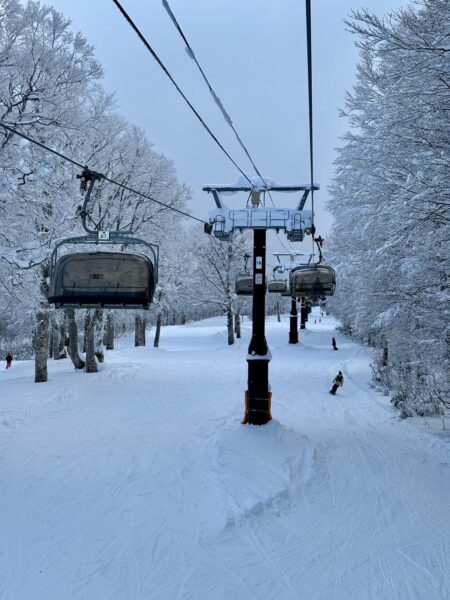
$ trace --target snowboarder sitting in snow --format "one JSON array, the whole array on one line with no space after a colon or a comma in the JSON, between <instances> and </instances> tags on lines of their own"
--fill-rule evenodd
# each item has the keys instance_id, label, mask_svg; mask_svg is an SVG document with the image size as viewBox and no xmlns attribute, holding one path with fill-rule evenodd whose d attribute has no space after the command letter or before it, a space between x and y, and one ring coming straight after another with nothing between
<instances>
[{"instance_id":1,"label":"snowboarder sitting in snow","mask_svg":"<svg viewBox=\"0 0 450 600\"><path fill-rule=\"evenodd\" d=\"M333 350L338 350L336 343L336 341L334 337L332 337L332 346Z\"/></svg>"},{"instance_id":2,"label":"snowboarder sitting in snow","mask_svg":"<svg viewBox=\"0 0 450 600\"><path fill-rule=\"evenodd\" d=\"M12 360L13 358L10 352L6 356L6 369L9 369L11 366Z\"/></svg>"},{"instance_id":3,"label":"snowboarder sitting in snow","mask_svg":"<svg viewBox=\"0 0 450 600\"><path fill-rule=\"evenodd\" d=\"M333 385L329 393L333 395L335 395L338 388L343 386L343 382L344 380L343 375L341 371L339 371L333 382Z\"/></svg>"}]
</instances>

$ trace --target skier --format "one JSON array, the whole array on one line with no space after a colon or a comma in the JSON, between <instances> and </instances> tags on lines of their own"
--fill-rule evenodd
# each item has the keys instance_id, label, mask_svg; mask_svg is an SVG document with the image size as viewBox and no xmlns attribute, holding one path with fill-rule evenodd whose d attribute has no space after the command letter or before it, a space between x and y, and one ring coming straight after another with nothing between
<instances>
[{"instance_id":1,"label":"skier","mask_svg":"<svg viewBox=\"0 0 450 600\"><path fill-rule=\"evenodd\" d=\"M336 341L334 337L332 337L332 346L333 350L338 350L336 343Z\"/></svg>"},{"instance_id":2,"label":"skier","mask_svg":"<svg viewBox=\"0 0 450 600\"><path fill-rule=\"evenodd\" d=\"M13 358L10 352L6 356L6 369L9 369L11 366L12 360Z\"/></svg>"},{"instance_id":3,"label":"skier","mask_svg":"<svg viewBox=\"0 0 450 600\"><path fill-rule=\"evenodd\" d=\"M333 382L333 385L329 393L333 395L335 395L338 388L343 386L343 382L344 380L343 375L341 371L339 371Z\"/></svg>"}]
</instances>

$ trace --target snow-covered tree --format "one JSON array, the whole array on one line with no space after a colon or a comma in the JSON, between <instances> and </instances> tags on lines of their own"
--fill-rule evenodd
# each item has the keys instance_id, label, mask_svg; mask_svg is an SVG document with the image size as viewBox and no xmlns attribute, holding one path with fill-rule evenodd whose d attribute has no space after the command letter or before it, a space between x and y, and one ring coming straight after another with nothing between
<instances>
[{"instance_id":1,"label":"snow-covered tree","mask_svg":"<svg viewBox=\"0 0 450 600\"><path fill-rule=\"evenodd\" d=\"M168 205L183 208L190 191L178 182L173 162L155 151L142 130L128 123L114 112L114 99L103 91L100 81L102 71L85 39L79 34L72 33L69 21L54 10L32 0L24 6L15 0L0 0L0 121L18 130L91 168ZM2 328L10 351L12 338L19 331L25 333L36 315L37 321L34 348L42 373L35 379L46 380L45 365L49 342L43 329L53 322L55 335L57 322L46 301L48 286L48 257L56 239L83 233L80 220L75 217L77 205L81 203L76 177L78 168L0 128L0 249L0 303ZM161 245L174 236L181 218L158 203L103 181L95 186L94 202L89 208L94 221L104 229L131 229L142 238ZM94 330L101 313L93 312L90 316L88 331ZM71 340L71 357L78 366L82 365ZM69 330L75 335L74 321L71 317Z\"/></svg>"},{"instance_id":2,"label":"snow-covered tree","mask_svg":"<svg viewBox=\"0 0 450 600\"><path fill-rule=\"evenodd\" d=\"M213 236L205 237L199 240L195 248L197 263L195 282L195 293L192 298L199 304L216 306L227 317L228 345L234 344L234 336L233 317L236 306L242 304L242 300L235 295L235 284L237 275L243 271L245 254L250 254L250 247L249 238L244 234L236 234L231 241L221 242Z\"/></svg>"},{"instance_id":3,"label":"snow-covered tree","mask_svg":"<svg viewBox=\"0 0 450 600\"><path fill-rule=\"evenodd\" d=\"M330 253L338 273L338 286L335 298L330 303L334 312L356 336L369 342L378 352L374 366L378 382L394 392L394 401L406 415L416 412L423 414L441 410L441 399L449 395L449 337L447 331L450 313L449 275L450 267L449 157L450 153L450 51L448 43L450 13L448 0L419 0L413 7L396 11L381 19L364 11L355 11L347 26L357 35L361 56L357 72L357 83L352 93L347 95L345 114L352 128L345 137L336 162L337 172L331 190L332 199L329 208L336 218Z\"/></svg>"}]
</instances>

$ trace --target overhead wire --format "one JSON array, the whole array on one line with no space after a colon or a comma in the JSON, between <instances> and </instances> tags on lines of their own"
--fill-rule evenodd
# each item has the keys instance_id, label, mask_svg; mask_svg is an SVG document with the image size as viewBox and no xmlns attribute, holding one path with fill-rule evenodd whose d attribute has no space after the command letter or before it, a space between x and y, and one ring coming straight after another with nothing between
<instances>
[{"instance_id":1,"label":"overhead wire","mask_svg":"<svg viewBox=\"0 0 450 600\"><path fill-rule=\"evenodd\" d=\"M193 105L184 93L160 58L156 52L131 18L118 0L112 0L122 15L147 49L181 96L207 132L218 146L231 162L252 186L253 185L249 177L239 166L224 147Z\"/></svg>"},{"instance_id":2,"label":"overhead wire","mask_svg":"<svg viewBox=\"0 0 450 600\"><path fill-rule=\"evenodd\" d=\"M295 250L291 247L292 248L287 247L282 240L284 239L279 235L278 231L277 233L277 237L279 242L283 248L285 250L290 254L295 254Z\"/></svg>"},{"instance_id":3,"label":"overhead wire","mask_svg":"<svg viewBox=\"0 0 450 600\"><path fill-rule=\"evenodd\" d=\"M192 47L188 41L185 34L167 0L162 0L162 3L171 20L181 37L185 45L188 56L194 61L215 103L221 112L227 125L232 129L239 144L245 153L251 164L255 172L263 182L268 190L268 185L264 178L261 174L241 137L236 129L230 116L223 103L211 84L199 62ZM275 206L269 190L269 196L273 206Z\"/></svg>"},{"instance_id":4,"label":"overhead wire","mask_svg":"<svg viewBox=\"0 0 450 600\"><path fill-rule=\"evenodd\" d=\"M309 125L309 143L310 165L311 196L312 214L312 249L313 261L315 252L314 237L315 230L314 221L314 187L313 183L314 179L313 175L314 171L313 152L313 117L312 94L312 54L311 31L311 0L305 0L306 14L307 53L308 90L308 103Z\"/></svg>"},{"instance_id":5,"label":"overhead wire","mask_svg":"<svg viewBox=\"0 0 450 600\"><path fill-rule=\"evenodd\" d=\"M141 197L149 200L172 211L199 222L203 224L207 224L205 221L190 214L160 201L144 193L134 189L107 176L101 173L97 173L101 178L108 182L132 193ZM10 126L0 121L0 126L6 130L21 137L29 142L66 161L78 167L83 170L86 166L73 159L50 147L38 141Z\"/></svg>"},{"instance_id":6,"label":"overhead wire","mask_svg":"<svg viewBox=\"0 0 450 600\"><path fill-rule=\"evenodd\" d=\"M12 127L0 122L0 126L11 133L16 134L37 146L45 150L82 169L85 167L80 163L55 150L19 131Z\"/></svg>"}]
</instances>

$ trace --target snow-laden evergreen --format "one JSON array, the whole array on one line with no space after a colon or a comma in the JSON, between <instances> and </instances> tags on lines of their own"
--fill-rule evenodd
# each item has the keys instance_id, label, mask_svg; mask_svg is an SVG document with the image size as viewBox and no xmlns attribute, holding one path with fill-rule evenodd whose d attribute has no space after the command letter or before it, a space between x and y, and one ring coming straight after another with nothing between
<instances>
[{"instance_id":1,"label":"snow-laden evergreen","mask_svg":"<svg viewBox=\"0 0 450 600\"><path fill-rule=\"evenodd\" d=\"M355 12L347 25L356 36L361 55L354 91L348 94L344 114L351 126L338 153L336 175L332 186L329 207L335 218L334 234L327 254L338 273L337 294L330 304L347 329L375 348L374 379L385 392L394 392L394 401L404 415L441 412L450 398L450 242L450 48L449 44L450 8L447 0L420 0L409 8L400 10L380 19L363 10Z\"/></svg>"}]
</instances>

